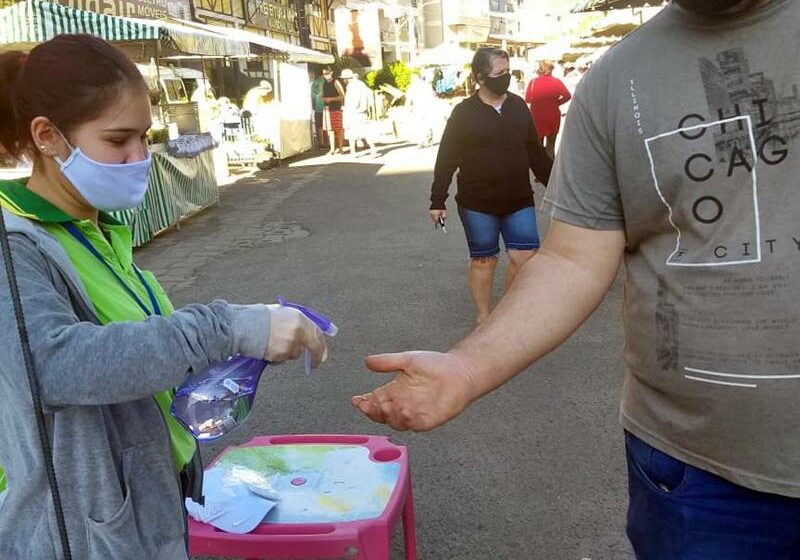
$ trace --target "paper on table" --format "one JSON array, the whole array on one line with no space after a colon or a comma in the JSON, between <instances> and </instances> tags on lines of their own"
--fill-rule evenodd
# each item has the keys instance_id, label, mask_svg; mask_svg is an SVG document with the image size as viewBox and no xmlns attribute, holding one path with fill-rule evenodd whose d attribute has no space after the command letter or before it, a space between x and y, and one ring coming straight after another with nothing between
<instances>
[{"instance_id":1,"label":"paper on table","mask_svg":"<svg viewBox=\"0 0 800 560\"><path fill-rule=\"evenodd\" d=\"M205 505L198 504L189 498L185 499L188 514L198 521L209 524L225 532L240 534L249 533L257 527L278 502L265 498L263 494L274 495L264 489L262 484L254 484L258 493L250 489L250 484L241 472L233 474L229 468L214 468L204 473L203 491L205 498Z\"/></svg>"}]
</instances>

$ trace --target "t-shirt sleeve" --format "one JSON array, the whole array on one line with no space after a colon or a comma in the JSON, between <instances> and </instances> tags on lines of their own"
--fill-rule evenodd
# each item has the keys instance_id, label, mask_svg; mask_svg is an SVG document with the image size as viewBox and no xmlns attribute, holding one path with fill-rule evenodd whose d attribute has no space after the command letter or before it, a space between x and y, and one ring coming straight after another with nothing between
<instances>
[{"instance_id":1,"label":"t-shirt sleeve","mask_svg":"<svg viewBox=\"0 0 800 560\"><path fill-rule=\"evenodd\" d=\"M567 116L559 150L544 202L550 209L551 218L576 226L598 230L618 230L626 228L615 166L613 148L608 134L585 106L584 96L576 95Z\"/></svg>"}]
</instances>

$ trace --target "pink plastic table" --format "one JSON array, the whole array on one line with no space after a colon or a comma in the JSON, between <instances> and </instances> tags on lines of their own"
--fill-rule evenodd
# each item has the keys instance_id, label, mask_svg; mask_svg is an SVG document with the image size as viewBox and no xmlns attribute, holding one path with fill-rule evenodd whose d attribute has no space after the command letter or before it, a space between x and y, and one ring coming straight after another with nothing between
<instances>
[{"instance_id":1,"label":"pink plastic table","mask_svg":"<svg viewBox=\"0 0 800 560\"><path fill-rule=\"evenodd\" d=\"M371 462L387 465L396 464L398 468L396 481L382 513L374 517L349 521L332 521L298 523L266 522L259 525L253 532L241 535L223 532L209 525L189 519L189 535L190 553L195 556L215 556L228 558L265 559L308 558L356 558L362 560L390 560L390 536L402 517L406 560L416 560L416 542L412 487L406 448L392 443L384 436L336 435L259 436L241 446L228 448L212 463L211 467L225 459L226 454L245 448L273 446L286 446L279 451L291 452L299 446L329 446L347 448L357 446L367 448ZM291 480L292 485L306 484L306 478L299 475ZM324 477L332 473L321 473Z\"/></svg>"}]
</instances>

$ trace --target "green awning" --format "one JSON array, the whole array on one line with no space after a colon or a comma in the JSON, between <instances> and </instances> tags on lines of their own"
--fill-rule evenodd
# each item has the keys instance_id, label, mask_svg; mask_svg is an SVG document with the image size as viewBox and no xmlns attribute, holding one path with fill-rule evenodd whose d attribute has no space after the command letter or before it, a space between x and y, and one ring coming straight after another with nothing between
<instances>
[{"instance_id":1,"label":"green awning","mask_svg":"<svg viewBox=\"0 0 800 560\"><path fill-rule=\"evenodd\" d=\"M164 44L184 53L214 56L240 56L249 54L249 45L245 42L232 40L221 35L184 26L177 23L112 16L38 0L26 0L0 9L0 49L16 48L27 49L61 34L89 34L100 37L108 41L151 41L160 40Z\"/></svg>"}]
</instances>

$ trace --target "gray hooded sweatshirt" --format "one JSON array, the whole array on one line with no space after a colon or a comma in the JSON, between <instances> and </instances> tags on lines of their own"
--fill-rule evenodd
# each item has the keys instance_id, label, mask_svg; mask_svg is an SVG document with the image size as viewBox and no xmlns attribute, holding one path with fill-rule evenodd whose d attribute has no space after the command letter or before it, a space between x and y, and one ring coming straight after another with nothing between
<instances>
[{"instance_id":1,"label":"gray hooded sweatshirt","mask_svg":"<svg viewBox=\"0 0 800 560\"><path fill-rule=\"evenodd\" d=\"M184 307L168 317L155 316L141 322L113 323L102 327L76 272L60 244L41 225L4 211L46 420L73 558L80 560L187 560L186 529L182 498L166 423L152 395L179 385L190 370L197 370L235 353L258 357L264 356L269 335L269 311L264 305L238 306L222 302ZM5 335L0 350L0 460L9 482L0 511L0 559L45 560L62 559L60 540L17 331L5 266L0 258L0 331Z\"/></svg>"}]
</instances>

